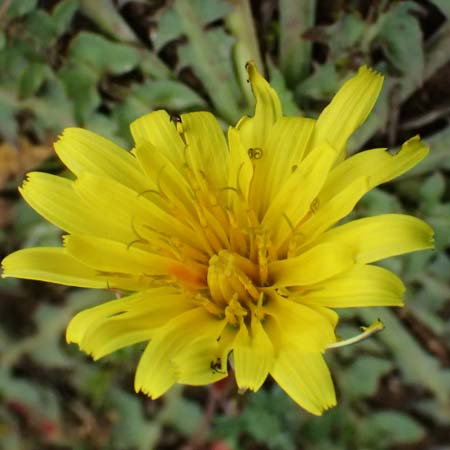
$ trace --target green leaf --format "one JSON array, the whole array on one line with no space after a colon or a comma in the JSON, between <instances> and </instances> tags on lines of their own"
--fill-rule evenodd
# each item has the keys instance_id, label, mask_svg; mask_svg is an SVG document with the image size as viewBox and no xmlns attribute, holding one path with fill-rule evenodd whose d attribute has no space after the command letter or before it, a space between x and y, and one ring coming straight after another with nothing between
<instances>
[{"instance_id":1,"label":"green leaf","mask_svg":"<svg viewBox=\"0 0 450 450\"><path fill-rule=\"evenodd\" d=\"M66 31L70 25L73 17L79 7L79 0L62 0L53 8L52 15L53 20L55 24L57 34L60 35Z\"/></svg>"},{"instance_id":2,"label":"green leaf","mask_svg":"<svg viewBox=\"0 0 450 450\"><path fill-rule=\"evenodd\" d=\"M421 185L420 192L421 199L428 203L435 204L440 200L444 193L446 188L446 181L444 177L440 172L436 172L427 178L423 184Z\"/></svg>"},{"instance_id":3,"label":"green leaf","mask_svg":"<svg viewBox=\"0 0 450 450\"><path fill-rule=\"evenodd\" d=\"M450 2L447 0L429 0L448 18L450 18Z\"/></svg>"},{"instance_id":4,"label":"green leaf","mask_svg":"<svg viewBox=\"0 0 450 450\"><path fill-rule=\"evenodd\" d=\"M20 405L27 415L29 420L34 420L36 426L45 421L50 421L56 423L60 422L61 411L56 394L53 390L48 387L26 380L15 377L11 375L2 367L0 370L0 396L9 402Z\"/></svg>"},{"instance_id":5,"label":"green leaf","mask_svg":"<svg viewBox=\"0 0 450 450\"><path fill-rule=\"evenodd\" d=\"M118 132L119 128L115 120L111 119L113 118L104 114L95 112L89 116L88 124L86 122L86 127L90 130L113 141L117 144L125 148L128 148L132 146L132 141L128 141L122 137L128 135L126 134L123 135ZM116 112L118 108L115 108L114 113ZM129 131L127 128L127 134ZM114 119L116 118L113 114Z\"/></svg>"},{"instance_id":6,"label":"green leaf","mask_svg":"<svg viewBox=\"0 0 450 450\"><path fill-rule=\"evenodd\" d=\"M19 93L22 98L26 98L34 95L41 86L45 79L48 74L48 66L44 64L40 63L33 63L24 71L20 80L19 87Z\"/></svg>"},{"instance_id":7,"label":"green leaf","mask_svg":"<svg viewBox=\"0 0 450 450\"><path fill-rule=\"evenodd\" d=\"M4 85L7 80L15 83L11 85L11 90L15 93L17 86L17 79L27 68L31 59L29 53L28 55L29 46L23 42L17 41L13 42L9 41L7 46L2 50L0 52L0 80L2 80L2 85L0 89L9 88Z\"/></svg>"},{"instance_id":8,"label":"green leaf","mask_svg":"<svg viewBox=\"0 0 450 450\"><path fill-rule=\"evenodd\" d=\"M145 49L140 49L141 57L140 67L144 75L157 79L164 79L171 78L172 75L170 70L159 58L156 54Z\"/></svg>"},{"instance_id":9,"label":"green leaf","mask_svg":"<svg viewBox=\"0 0 450 450\"><path fill-rule=\"evenodd\" d=\"M409 1L396 4L386 13L380 19L378 40L382 45L387 58L414 87L418 87L422 84L424 77L424 61L423 38L419 22L411 13L418 10L417 4Z\"/></svg>"},{"instance_id":10,"label":"green leaf","mask_svg":"<svg viewBox=\"0 0 450 450\"><path fill-rule=\"evenodd\" d=\"M222 16L230 8L221 0L210 1L206 0L191 1L183 0L176 0L171 8L164 13L166 24L159 32L163 33L163 38L158 45L168 39L164 34L169 33L171 39L173 28L187 37L187 42L178 47L178 71L187 66L192 67L194 73L202 83L218 114L227 121L233 123L239 119L243 112L240 103L242 99L242 94L235 74L231 56L234 39L221 28L215 27L209 30L204 29L205 22ZM166 21L170 22L168 27Z\"/></svg>"},{"instance_id":11,"label":"green leaf","mask_svg":"<svg viewBox=\"0 0 450 450\"><path fill-rule=\"evenodd\" d=\"M113 39L126 43L132 44L140 54L141 66L144 73L152 77L159 79L171 77L170 71L167 67L155 53L142 47L134 32L117 10L115 4L112 0L97 0L95 3L90 0L79 0L81 11L93 21L100 29L106 33Z\"/></svg>"},{"instance_id":12,"label":"green leaf","mask_svg":"<svg viewBox=\"0 0 450 450\"><path fill-rule=\"evenodd\" d=\"M340 378L340 386L345 390L346 394L354 398L365 397L369 397L375 394L380 378L391 370L393 366L391 362L384 359L371 356L361 356L345 370Z\"/></svg>"},{"instance_id":13,"label":"green leaf","mask_svg":"<svg viewBox=\"0 0 450 450\"><path fill-rule=\"evenodd\" d=\"M436 404L436 402L431 399L426 399L421 401L416 404L416 408L424 414L434 419L439 426L443 426L447 427L450 426L450 409L448 406L446 407L441 404ZM445 447L440 450L446 450Z\"/></svg>"},{"instance_id":14,"label":"green leaf","mask_svg":"<svg viewBox=\"0 0 450 450\"><path fill-rule=\"evenodd\" d=\"M364 38L367 33L368 24L356 13L351 13L347 14L342 14L340 18L333 24L325 27L319 27L319 33L322 32L324 36L319 40L321 40L328 45L330 51L328 56L328 60L334 63L340 58L344 57L347 58L347 53L355 50L364 51Z\"/></svg>"},{"instance_id":15,"label":"green leaf","mask_svg":"<svg viewBox=\"0 0 450 450\"><path fill-rule=\"evenodd\" d=\"M26 27L26 32L29 38L36 42L42 49L48 50L49 45L51 45L57 36L57 27L52 17L45 11L41 9L38 9L27 16L25 25Z\"/></svg>"},{"instance_id":16,"label":"green leaf","mask_svg":"<svg viewBox=\"0 0 450 450\"><path fill-rule=\"evenodd\" d=\"M108 405L113 408L118 415L118 420L111 434L111 448L119 450L122 449L129 449L146 450L155 448L161 432L161 426L159 422L146 420L140 398L134 394L127 393L120 389L114 387L105 398Z\"/></svg>"},{"instance_id":17,"label":"green leaf","mask_svg":"<svg viewBox=\"0 0 450 450\"><path fill-rule=\"evenodd\" d=\"M163 423L174 427L184 435L190 436L198 430L202 422L203 413L198 404L186 399L182 395L182 389L180 385L175 385L165 395L165 403L162 410L158 416L158 420Z\"/></svg>"},{"instance_id":18,"label":"green leaf","mask_svg":"<svg viewBox=\"0 0 450 450\"><path fill-rule=\"evenodd\" d=\"M98 0L94 1L90 0L80 0L80 5L81 11L99 27L102 31L106 33L112 38L127 43L137 44L138 40L133 31L117 10L114 0Z\"/></svg>"},{"instance_id":19,"label":"green leaf","mask_svg":"<svg viewBox=\"0 0 450 450\"><path fill-rule=\"evenodd\" d=\"M136 87L130 95L136 97L149 108L155 109L160 108L171 110L186 111L206 106L205 102L197 93L187 86L178 81L170 80L158 80L145 83Z\"/></svg>"},{"instance_id":20,"label":"green leaf","mask_svg":"<svg viewBox=\"0 0 450 450\"><path fill-rule=\"evenodd\" d=\"M183 23L174 9L168 7L159 18L157 29L152 33L151 38L157 52L169 42L178 38L185 33L185 29ZM195 12L197 21L201 27L203 27L214 21L218 20L229 14L232 10L230 4L222 0L190 0L190 9Z\"/></svg>"},{"instance_id":21,"label":"green leaf","mask_svg":"<svg viewBox=\"0 0 450 450\"><path fill-rule=\"evenodd\" d=\"M43 141L45 136L50 131L54 133L59 133L62 128L75 125L75 121L71 104L67 96L61 81L56 77L46 80L46 88L42 95L29 98L23 101L22 106L31 110L35 116L34 126L36 134Z\"/></svg>"},{"instance_id":22,"label":"green leaf","mask_svg":"<svg viewBox=\"0 0 450 450\"><path fill-rule=\"evenodd\" d=\"M450 21L447 20L433 33L431 37L427 39L425 48L426 52L426 62L425 75L428 80L431 77L449 61L450 56L447 50L450 43ZM412 92L408 92L405 96L406 99Z\"/></svg>"},{"instance_id":23,"label":"green leaf","mask_svg":"<svg viewBox=\"0 0 450 450\"><path fill-rule=\"evenodd\" d=\"M298 86L295 93L300 98L307 97L316 100L329 100L337 91L341 83L334 64L328 63L318 66L318 69L309 77Z\"/></svg>"},{"instance_id":24,"label":"green leaf","mask_svg":"<svg viewBox=\"0 0 450 450\"><path fill-rule=\"evenodd\" d=\"M161 50L166 44L176 39L182 35L184 31L183 25L179 19L177 13L172 9L167 9L161 16L158 22L157 29L151 33L152 42L154 45L157 52Z\"/></svg>"},{"instance_id":25,"label":"green leaf","mask_svg":"<svg viewBox=\"0 0 450 450\"><path fill-rule=\"evenodd\" d=\"M16 360L25 354L29 355L36 361L44 365L56 367L71 367L75 361L68 356L61 346L61 337L70 320L76 312L93 305L103 300L111 298L111 293L97 290L82 290L76 291L69 295L66 304L62 306L53 306L43 303L38 307L34 317L37 326L37 330L35 334L22 340L9 349L8 354L2 359L2 366L6 368L12 367Z\"/></svg>"},{"instance_id":26,"label":"green leaf","mask_svg":"<svg viewBox=\"0 0 450 450\"><path fill-rule=\"evenodd\" d=\"M254 61L258 69L263 71L264 67L259 47L258 38L249 0L237 0L233 2L233 8L226 18L226 23L227 27L235 38L235 42L233 46L233 56L236 73L240 87L243 92L247 104L254 105L254 98L248 80L248 75L246 69L247 62Z\"/></svg>"},{"instance_id":27,"label":"green leaf","mask_svg":"<svg viewBox=\"0 0 450 450\"><path fill-rule=\"evenodd\" d=\"M428 354L417 342L392 312L385 308L375 311L368 309L359 309L358 314L365 322L370 323L378 318L384 323L386 328L383 332L379 334L379 338L389 349L393 353L396 363L401 370L404 378L406 382L415 383L428 389L441 404L450 407L450 370L441 368L439 361Z\"/></svg>"},{"instance_id":28,"label":"green leaf","mask_svg":"<svg viewBox=\"0 0 450 450\"><path fill-rule=\"evenodd\" d=\"M8 97L10 93L0 90L0 134L6 141L13 142L17 139L18 131L18 125L15 116L17 110L16 109L15 105L10 102Z\"/></svg>"},{"instance_id":29,"label":"green leaf","mask_svg":"<svg viewBox=\"0 0 450 450\"><path fill-rule=\"evenodd\" d=\"M296 404L277 386L273 386L270 390L261 390L244 398L247 402L245 407L239 416L221 416L216 420L214 434L236 443L235 448L241 448L239 437L244 434L252 437L255 441L270 449L277 450L293 450L297 448L293 438L299 430L302 413Z\"/></svg>"},{"instance_id":30,"label":"green leaf","mask_svg":"<svg viewBox=\"0 0 450 450\"><path fill-rule=\"evenodd\" d=\"M276 65L270 60L269 61L268 65L270 77L270 82L271 86L275 89L279 96L282 106L283 114L289 116L295 116L302 115L300 110L294 99L293 93L286 85L283 75Z\"/></svg>"},{"instance_id":31,"label":"green leaf","mask_svg":"<svg viewBox=\"0 0 450 450\"><path fill-rule=\"evenodd\" d=\"M190 0L191 5L193 10L198 12L198 16L201 24L206 25L210 23L218 20L222 18L230 13L232 9L230 3L224 0Z\"/></svg>"},{"instance_id":32,"label":"green leaf","mask_svg":"<svg viewBox=\"0 0 450 450\"><path fill-rule=\"evenodd\" d=\"M231 62L231 50L234 39L220 28L213 29L207 32L201 32L195 23L187 23L186 25L188 32L189 42L179 48L179 69L187 66L191 66L198 77L202 82L218 114L230 123L234 123L241 117L242 113L238 103L241 96L240 90L236 80Z\"/></svg>"},{"instance_id":33,"label":"green leaf","mask_svg":"<svg viewBox=\"0 0 450 450\"><path fill-rule=\"evenodd\" d=\"M273 403L269 401L269 395L264 391L259 391L257 399L252 399L251 404L247 406L247 411L241 419L244 422L243 431L250 434L257 442L264 443L271 449L276 450L280 449L287 450L295 450L296 447L289 433L285 429L282 417L276 414L273 407Z\"/></svg>"},{"instance_id":34,"label":"green leaf","mask_svg":"<svg viewBox=\"0 0 450 450\"><path fill-rule=\"evenodd\" d=\"M61 69L59 73L60 78L65 86L67 94L73 102L74 112L77 122L81 124L86 123L91 114L97 109L101 102L101 98L98 92L97 87L99 76L97 72L90 66L83 64L71 64Z\"/></svg>"},{"instance_id":35,"label":"green leaf","mask_svg":"<svg viewBox=\"0 0 450 450\"><path fill-rule=\"evenodd\" d=\"M357 432L358 418L351 409L340 404L338 407L333 408L320 417L314 417L312 421L309 416L304 419L305 424L301 431L301 439L311 443L307 448L313 450L347 450L354 447L360 450L364 450L364 447L358 445L360 440ZM375 450L372 446L371 450Z\"/></svg>"},{"instance_id":36,"label":"green leaf","mask_svg":"<svg viewBox=\"0 0 450 450\"><path fill-rule=\"evenodd\" d=\"M425 430L422 425L408 415L395 411L381 411L373 414L364 420L364 427L366 430L367 435L372 435L375 439L380 436L387 442L390 444L412 444L417 442L421 439L425 437Z\"/></svg>"},{"instance_id":37,"label":"green leaf","mask_svg":"<svg viewBox=\"0 0 450 450\"><path fill-rule=\"evenodd\" d=\"M280 68L289 86L293 86L305 79L308 75L310 70L311 60L312 42L302 37L302 34L314 25L316 6L316 0L308 0L300 2L295 0L279 0L280 27L279 49L280 63Z\"/></svg>"},{"instance_id":38,"label":"green leaf","mask_svg":"<svg viewBox=\"0 0 450 450\"><path fill-rule=\"evenodd\" d=\"M99 365L89 364L78 364L79 360L84 359L84 355L74 346L70 346L68 352L76 363L73 368L75 373L74 382L75 386L82 396L85 397L97 408L102 408L109 400L109 393L113 388L114 382L115 380L113 371L106 367L101 363Z\"/></svg>"},{"instance_id":39,"label":"green leaf","mask_svg":"<svg viewBox=\"0 0 450 450\"><path fill-rule=\"evenodd\" d=\"M404 256L403 273L406 279L414 279L415 275L425 272L431 265L431 261L435 259L435 252L428 250L429 251L424 251L412 253Z\"/></svg>"},{"instance_id":40,"label":"green leaf","mask_svg":"<svg viewBox=\"0 0 450 450\"><path fill-rule=\"evenodd\" d=\"M443 250L446 248L450 247L450 233L448 232L450 228L450 205L447 203L446 208L448 212L446 215L433 215L428 217L427 221L435 232L435 248L438 250Z\"/></svg>"},{"instance_id":41,"label":"green leaf","mask_svg":"<svg viewBox=\"0 0 450 450\"><path fill-rule=\"evenodd\" d=\"M131 139L129 129L129 124L140 116L159 108L175 111L186 112L206 107L205 101L189 87L177 81L171 80L157 80L155 81L148 81L141 85L135 85L129 94L122 103L115 108L113 115L119 125L120 135Z\"/></svg>"},{"instance_id":42,"label":"green leaf","mask_svg":"<svg viewBox=\"0 0 450 450\"><path fill-rule=\"evenodd\" d=\"M446 253L442 252L443 253L439 253L429 267L429 271L436 276L444 280L450 280L450 257Z\"/></svg>"},{"instance_id":43,"label":"green leaf","mask_svg":"<svg viewBox=\"0 0 450 450\"><path fill-rule=\"evenodd\" d=\"M23 16L27 14L35 9L37 5L37 0L24 0L16 1L12 0L7 11L7 15L8 19L12 19ZM7 0L2 0L5 1Z\"/></svg>"},{"instance_id":44,"label":"green leaf","mask_svg":"<svg viewBox=\"0 0 450 450\"><path fill-rule=\"evenodd\" d=\"M361 215L366 216L371 215L392 213L397 212L402 212L402 206L398 198L394 195L390 193L386 192L379 188L375 188L367 193L360 202L359 205L358 211Z\"/></svg>"},{"instance_id":45,"label":"green leaf","mask_svg":"<svg viewBox=\"0 0 450 450\"><path fill-rule=\"evenodd\" d=\"M74 64L86 64L101 75L106 74L119 75L128 72L137 66L140 61L140 56L138 51L133 47L123 44L115 43L97 34L89 32L80 32L72 41L70 46L69 55Z\"/></svg>"},{"instance_id":46,"label":"green leaf","mask_svg":"<svg viewBox=\"0 0 450 450\"><path fill-rule=\"evenodd\" d=\"M450 159L448 156L448 150L450 147L450 127L447 127L430 136L425 138L424 142L430 147L430 153L423 161L405 174L407 177L426 173L438 169L442 170L446 169L450 169Z\"/></svg>"}]
</instances>

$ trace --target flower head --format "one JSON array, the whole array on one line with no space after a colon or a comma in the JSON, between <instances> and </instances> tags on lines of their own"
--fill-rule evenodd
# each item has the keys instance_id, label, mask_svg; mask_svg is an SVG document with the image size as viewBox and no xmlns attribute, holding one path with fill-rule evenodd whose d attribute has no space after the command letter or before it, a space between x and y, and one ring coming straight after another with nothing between
<instances>
[{"instance_id":1,"label":"flower head","mask_svg":"<svg viewBox=\"0 0 450 450\"><path fill-rule=\"evenodd\" d=\"M97 359L124 347L140 342L148 342L136 371L135 388L156 399L174 384L204 385L226 377L232 365L239 389L258 390L269 374L300 405L315 415L336 404L333 384L322 353L336 342L335 327L339 319L333 308L401 305L404 287L398 276L371 263L391 256L432 247L432 232L427 224L409 215L391 214L365 218L338 225L367 191L409 170L425 156L428 150L416 136L405 143L395 156L384 149L367 150L345 160L346 141L368 116L382 86L382 76L365 67L347 81L317 120L283 116L278 96L252 63L247 68L256 103L255 116L242 118L225 136L213 115L207 112L188 113L173 119L164 111L154 111L130 124L135 145L131 153L92 132L77 128L66 129L54 147L60 159L75 174L75 181L44 173L30 173L19 191L36 211L66 232L62 247L22 249L3 260L4 275L82 287L119 290L124 296L78 313L69 324L66 338Z\"/></svg>"}]
</instances>

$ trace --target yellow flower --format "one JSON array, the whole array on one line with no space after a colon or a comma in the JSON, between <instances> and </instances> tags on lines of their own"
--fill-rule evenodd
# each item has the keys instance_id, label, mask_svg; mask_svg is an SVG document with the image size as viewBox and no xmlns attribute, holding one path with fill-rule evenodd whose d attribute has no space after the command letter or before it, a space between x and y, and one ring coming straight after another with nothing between
<instances>
[{"instance_id":1,"label":"yellow flower","mask_svg":"<svg viewBox=\"0 0 450 450\"><path fill-rule=\"evenodd\" d=\"M345 160L346 141L368 116L382 87L382 76L364 67L344 85L317 120L283 116L279 97L251 63L246 67L256 100L255 116L242 118L235 127L229 127L227 140L214 116L207 112L187 113L174 120L164 111L154 111L130 124L135 146L130 153L90 131L68 128L55 145L58 156L76 177L75 181L44 173L30 173L20 190L27 202L44 217L66 232L62 247L22 249L3 260L4 275L89 288L111 289L127 292L126 296L78 313L68 325L67 338L96 359L134 343L149 341L136 370L135 389L157 399L175 383L204 386L228 376L229 364L234 368L238 388L257 391L269 374L301 406L315 415L336 404L333 383L322 353L336 342L335 327L339 318L333 308L402 305L403 283L391 271L369 264L388 257L431 247L433 232L427 224L411 216L390 214L359 219L337 226L367 191L405 172L421 160L428 151L417 136L409 140L395 156L383 149L368 150Z\"/></svg>"}]
</instances>

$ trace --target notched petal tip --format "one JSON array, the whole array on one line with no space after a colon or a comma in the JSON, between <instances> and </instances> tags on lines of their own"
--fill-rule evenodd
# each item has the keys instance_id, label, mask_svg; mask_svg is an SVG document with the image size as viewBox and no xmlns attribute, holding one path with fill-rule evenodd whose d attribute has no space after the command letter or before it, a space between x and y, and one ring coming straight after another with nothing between
<instances>
[{"instance_id":1,"label":"notched petal tip","mask_svg":"<svg viewBox=\"0 0 450 450\"><path fill-rule=\"evenodd\" d=\"M400 151L408 152L413 154L413 152L417 154L417 164L421 160L427 156L431 148L423 142L419 134L417 134L403 143Z\"/></svg>"},{"instance_id":2,"label":"notched petal tip","mask_svg":"<svg viewBox=\"0 0 450 450\"><path fill-rule=\"evenodd\" d=\"M21 194L23 195L24 190L26 190L31 189L34 184L39 182L40 180L41 179L50 176L49 174L41 172L35 171L31 171L33 172L28 172L26 173L21 185L18 189Z\"/></svg>"},{"instance_id":3,"label":"notched petal tip","mask_svg":"<svg viewBox=\"0 0 450 450\"><path fill-rule=\"evenodd\" d=\"M89 137L95 134L83 128L77 127L67 127L57 136L57 140L53 144L56 151L59 150L56 148L62 145L60 144L66 144L65 141L69 139L71 140L75 137Z\"/></svg>"},{"instance_id":4,"label":"notched petal tip","mask_svg":"<svg viewBox=\"0 0 450 450\"><path fill-rule=\"evenodd\" d=\"M136 373L134 381L134 390L137 394L141 393L145 395L151 399L154 400L161 396L163 394L156 396L152 394L152 393L145 384Z\"/></svg>"},{"instance_id":5,"label":"notched petal tip","mask_svg":"<svg viewBox=\"0 0 450 450\"><path fill-rule=\"evenodd\" d=\"M7 272L7 266L5 265L5 261L8 257L9 256L5 257L1 263L0 268L1 271L0 278L9 278L10 276Z\"/></svg>"},{"instance_id":6,"label":"notched petal tip","mask_svg":"<svg viewBox=\"0 0 450 450\"><path fill-rule=\"evenodd\" d=\"M422 247L418 248L418 250L434 249L435 247L435 233L433 229L428 223L423 220L416 218L415 219L421 224L422 228Z\"/></svg>"},{"instance_id":7,"label":"notched petal tip","mask_svg":"<svg viewBox=\"0 0 450 450\"><path fill-rule=\"evenodd\" d=\"M341 87L333 98L329 105L322 111L316 123L314 139L314 143L319 143L328 138L340 152L345 152L346 144L349 137L362 125L373 108L375 104L383 85L383 76L375 71L366 66L362 66L355 75L347 80Z\"/></svg>"},{"instance_id":8,"label":"notched petal tip","mask_svg":"<svg viewBox=\"0 0 450 450\"><path fill-rule=\"evenodd\" d=\"M1 262L1 271L2 269L1 278L16 277L16 273L18 268L20 268L20 257L21 250L12 253L6 256Z\"/></svg>"},{"instance_id":9,"label":"notched petal tip","mask_svg":"<svg viewBox=\"0 0 450 450\"><path fill-rule=\"evenodd\" d=\"M367 65L362 65L358 70L357 76L358 75L362 75L362 76L366 75L371 77L375 77L379 80L383 81L384 79L384 75L379 72L371 67Z\"/></svg>"}]
</instances>

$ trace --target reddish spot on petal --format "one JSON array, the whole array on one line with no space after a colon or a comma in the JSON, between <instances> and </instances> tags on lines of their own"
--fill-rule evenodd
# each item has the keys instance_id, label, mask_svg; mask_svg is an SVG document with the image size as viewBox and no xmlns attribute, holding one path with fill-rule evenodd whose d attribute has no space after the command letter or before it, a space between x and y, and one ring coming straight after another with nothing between
<instances>
[{"instance_id":1,"label":"reddish spot on petal","mask_svg":"<svg viewBox=\"0 0 450 450\"><path fill-rule=\"evenodd\" d=\"M181 283L188 287L193 288L199 288L205 286L205 275L198 270L195 270L180 264L173 264L168 267L169 273L176 277Z\"/></svg>"}]
</instances>

